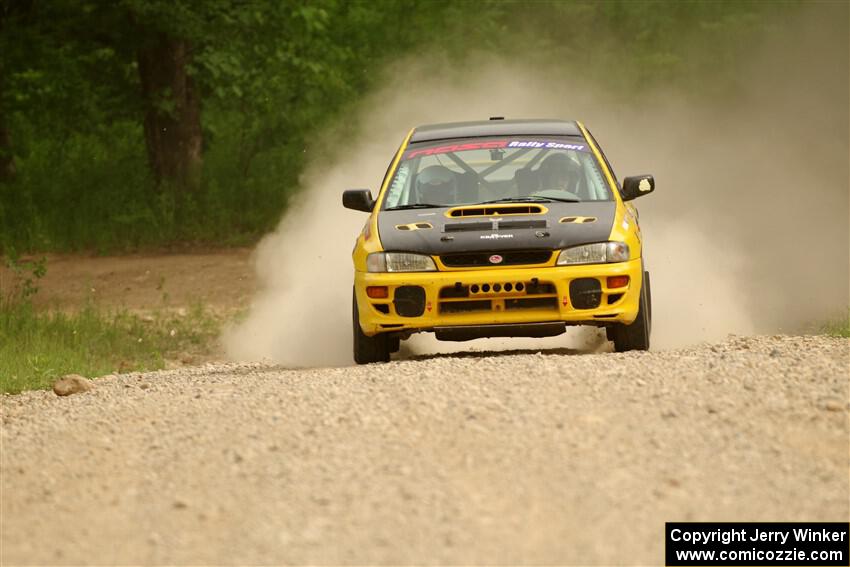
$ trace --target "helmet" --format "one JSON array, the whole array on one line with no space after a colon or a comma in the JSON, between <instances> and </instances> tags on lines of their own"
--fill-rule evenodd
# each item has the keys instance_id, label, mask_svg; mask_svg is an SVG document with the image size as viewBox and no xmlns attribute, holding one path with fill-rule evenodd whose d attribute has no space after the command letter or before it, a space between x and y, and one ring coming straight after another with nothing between
<instances>
[{"instance_id":1,"label":"helmet","mask_svg":"<svg viewBox=\"0 0 850 567\"><path fill-rule=\"evenodd\" d=\"M419 202L425 203L440 204L453 203L456 199L456 195L457 183L456 174L446 167L439 165L434 165L423 168L416 177L416 186Z\"/></svg>"},{"instance_id":2,"label":"helmet","mask_svg":"<svg viewBox=\"0 0 850 567\"><path fill-rule=\"evenodd\" d=\"M580 175L580 165L563 153L555 153L545 158L541 163L539 168L541 184L542 189L549 189L564 190L573 192Z\"/></svg>"}]
</instances>

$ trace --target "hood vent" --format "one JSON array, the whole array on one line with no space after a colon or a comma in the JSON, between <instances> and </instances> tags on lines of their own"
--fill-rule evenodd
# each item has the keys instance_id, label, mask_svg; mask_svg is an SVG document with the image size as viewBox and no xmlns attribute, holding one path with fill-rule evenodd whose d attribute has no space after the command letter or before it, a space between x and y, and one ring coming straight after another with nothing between
<instances>
[{"instance_id":1,"label":"hood vent","mask_svg":"<svg viewBox=\"0 0 850 567\"><path fill-rule=\"evenodd\" d=\"M447 216L454 217L492 216L505 215L516 215L543 214L546 210L538 205L511 205L483 206L456 208L449 211Z\"/></svg>"},{"instance_id":2,"label":"hood vent","mask_svg":"<svg viewBox=\"0 0 850 567\"><path fill-rule=\"evenodd\" d=\"M572 217L564 217L560 219L559 223L573 223L577 224L592 223L598 219L594 217L570 216Z\"/></svg>"},{"instance_id":3,"label":"hood vent","mask_svg":"<svg viewBox=\"0 0 850 567\"><path fill-rule=\"evenodd\" d=\"M394 227L398 230L405 231L410 231L428 229L432 229L433 227L430 223L424 222L418 222L420 223L401 224Z\"/></svg>"}]
</instances>

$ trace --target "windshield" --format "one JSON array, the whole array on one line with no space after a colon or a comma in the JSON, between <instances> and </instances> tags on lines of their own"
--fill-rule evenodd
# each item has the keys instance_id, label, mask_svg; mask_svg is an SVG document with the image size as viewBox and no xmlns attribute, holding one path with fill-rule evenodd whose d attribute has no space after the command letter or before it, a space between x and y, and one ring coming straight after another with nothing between
<instances>
[{"instance_id":1,"label":"windshield","mask_svg":"<svg viewBox=\"0 0 850 567\"><path fill-rule=\"evenodd\" d=\"M611 192L589 147L582 139L565 137L496 137L488 138L456 139L410 145L404 153L392 180L383 204L384 209L458 205L500 201L560 201L575 202L612 200Z\"/></svg>"}]
</instances>

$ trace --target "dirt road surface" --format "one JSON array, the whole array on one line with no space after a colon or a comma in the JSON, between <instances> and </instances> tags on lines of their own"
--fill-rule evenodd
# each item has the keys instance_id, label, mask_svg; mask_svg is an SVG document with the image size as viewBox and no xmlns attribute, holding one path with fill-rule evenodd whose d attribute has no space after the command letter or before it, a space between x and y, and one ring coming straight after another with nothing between
<instances>
[{"instance_id":1,"label":"dirt road surface","mask_svg":"<svg viewBox=\"0 0 850 567\"><path fill-rule=\"evenodd\" d=\"M138 312L172 308L189 307L198 303L216 312L231 313L247 306L256 288L255 277L251 262L251 250L246 247L161 254L156 253L101 256L64 254L46 255L47 274L36 282L40 291L32 298L37 307L65 310L78 309L89 301L105 308L120 308ZM16 279L11 270L0 261L0 288L13 285Z\"/></svg>"},{"instance_id":2,"label":"dirt road surface","mask_svg":"<svg viewBox=\"0 0 850 567\"><path fill-rule=\"evenodd\" d=\"M219 365L99 379L91 392L60 399L49 391L2 397L2 488L0 548L2 564L439 564L662 564L664 521L836 521L848 518L848 379L850 340L824 337L756 337L676 351L626 354L548 354L440 356L376 366L295 370L261 365Z\"/></svg>"}]
</instances>

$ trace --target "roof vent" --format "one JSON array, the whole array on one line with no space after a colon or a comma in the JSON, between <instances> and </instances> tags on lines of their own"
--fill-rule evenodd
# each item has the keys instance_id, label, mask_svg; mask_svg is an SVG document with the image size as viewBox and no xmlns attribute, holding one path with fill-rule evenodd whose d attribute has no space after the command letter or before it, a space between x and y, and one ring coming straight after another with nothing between
<instances>
[{"instance_id":1,"label":"roof vent","mask_svg":"<svg viewBox=\"0 0 850 567\"><path fill-rule=\"evenodd\" d=\"M502 116L492 116L488 119L492 121L498 120L502 120L506 119Z\"/></svg>"}]
</instances>

